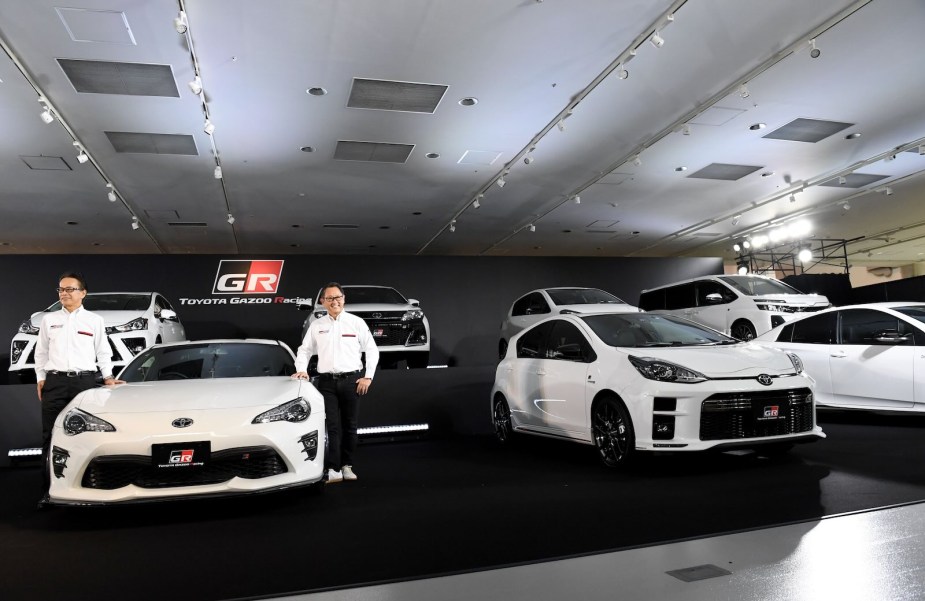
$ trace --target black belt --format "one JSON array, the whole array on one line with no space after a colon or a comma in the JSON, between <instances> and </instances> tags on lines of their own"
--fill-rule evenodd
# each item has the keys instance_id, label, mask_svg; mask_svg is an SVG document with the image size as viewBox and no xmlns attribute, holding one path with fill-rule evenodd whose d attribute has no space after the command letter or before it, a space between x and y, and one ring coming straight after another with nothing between
<instances>
[{"instance_id":1,"label":"black belt","mask_svg":"<svg viewBox=\"0 0 925 601\"><path fill-rule=\"evenodd\" d=\"M319 376L322 379L344 379L352 377L362 373L363 369L350 372L334 373L320 373Z\"/></svg>"},{"instance_id":2,"label":"black belt","mask_svg":"<svg viewBox=\"0 0 925 601\"><path fill-rule=\"evenodd\" d=\"M47 370L46 373L47 374L57 375L69 377L82 377L95 375L98 371L86 370L87 371L73 370L62 371L56 370Z\"/></svg>"}]
</instances>

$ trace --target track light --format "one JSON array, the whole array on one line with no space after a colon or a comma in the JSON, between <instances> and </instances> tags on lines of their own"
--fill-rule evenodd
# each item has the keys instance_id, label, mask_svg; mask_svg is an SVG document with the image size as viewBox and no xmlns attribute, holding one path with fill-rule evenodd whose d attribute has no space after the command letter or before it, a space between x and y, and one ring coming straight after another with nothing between
<instances>
[{"instance_id":1,"label":"track light","mask_svg":"<svg viewBox=\"0 0 925 601\"><path fill-rule=\"evenodd\" d=\"M581 204L581 200L580 196L576 194L572 196L572 201L573 199L574 204L578 205Z\"/></svg>"},{"instance_id":2,"label":"track light","mask_svg":"<svg viewBox=\"0 0 925 601\"><path fill-rule=\"evenodd\" d=\"M477 195L472 204L473 208L477 209L481 207L480 200L485 196L481 194L480 194L478 195Z\"/></svg>"},{"instance_id":3,"label":"track light","mask_svg":"<svg viewBox=\"0 0 925 601\"><path fill-rule=\"evenodd\" d=\"M738 215L734 215L731 221L732 226L737 226L740 221L741 215L736 214Z\"/></svg>"},{"instance_id":4,"label":"track light","mask_svg":"<svg viewBox=\"0 0 925 601\"><path fill-rule=\"evenodd\" d=\"M194 79L188 83L188 85L192 93L197 96L201 94L203 90L201 78L197 75Z\"/></svg>"},{"instance_id":5,"label":"track light","mask_svg":"<svg viewBox=\"0 0 925 601\"><path fill-rule=\"evenodd\" d=\"M884 195L891 196L893 193L893 191L891 187L890 186L886 186L883 191L886 194Z\"/></svg>"},{"instance_id":6,"label":"track light","mask_svg":"<svg viewBox=\"0 0 925 601\"><path fill-rule=\"evenodd\" d=\"M236 221L232 213L228 213L227 216L227 221L228 223L233 225L235 222Z\"/></svg>"},{"instance_id":7,"label":"track light","mask_svg":"<svg viewBox=\"0 0 925 601\"><path fill-rule=\"evenodd\" d=\"M637 167L641 166L642 162L640 155L639 156L638 154L633 157L632 161L633 165L637 166Z\"/></svg>"},{"instance_id":8,"label":"track light","mask_svg":"<svg viewBox=\"0 0 925 601\"><path fill-rule=\"evenodd\" d=\"M207 118L204 124L203 131L207 134L211 136L214 132L215 128L214 124L208 119Z\"/></svg>"},{"instance_id":9,"label":"track light","mask_svg":"<svg viewBox=\"0 0 925 601\"><path fill-rule=\"evenodd\" d=\"M664 44L664 39L660 35L659 31L657 29L653 34L650 39L651 44L657 48L661 48Z\"/></svg>"},{"instance_id":10,"label":"track light","mask_svg":"<svg viewBox=\"0 0 925 601\"><path fill-rule=\"evenodd\" d=\"M791 193L790 196L790 201L791 203L795 203L796 202L796 198L795 193Z\"/></svg>"},{"instance_id":11,"label":"track light","mask_svg":"<svg viewBox=\"0 0 925 601\"><path fill-rule=\"evenodd\" d=\"M114 202L117 200L117 196L114 190L114 185L110 182L105 185L109 190L107 194L107 197L110 202Z\"/></svg>"},{"instance_id":12,"label":"track light","mask_svg":"<svg viewBox=\"0 0 925 601\"><path fill-rule=\"evenodd\" d=\"M174 26L177 33L181 34L185 34L188 30L188 26L189 26L186 13L181 10L176 18L174 18Z\"/></svg>"},{"instance_id":13,"label":"track light","mask_svg":"<svg viewBox=\"0 0 925 601\"><path fill-rule=\"evenodd\" d=\"M627 79L629 74L622 62L618 64L617 70L617 77L622 80Z\"/></svg>"},{"instance_id":14,"label":"track light","mask_svg":"<svg viewBox=\"0 0 925 601\"><path fill-rule=\"evenodd\" d=\"M810 54L811 58L817 58L821 55L821 51L816 46L816 42L815 38L810 40L810 45L811 49Z\"/></svg>"},{"instance_id":15,"label":"track light","mask_svg":"<svg viewBox=\"0 0 925 601\"><path fill-rule=\"evenodd\" d=\"M456 231L456 225L455 227L456 222L455 218L454 220L451 220L449 227L449 231L452 233Z\"/></svg>"},{"instance_id":16,"label":"track light","mask_svg":"<svg viewBox=\"0 0 925 601\"><path fill-rule=\"evenodd\" d=\"M49 124L53 122L55 118L49 107L45 98L40 96L37 100L41 103L44 110L40 113L40 117L44 123Z\"/></svg>"},{"instance_id":17,"label":"track light","mask_svg":"<svg viewBox=\"0 0 925 601\"><path fill-rule=\"evenodd\" d=\"M851 208L850 204L847 202L846 202L842 204L842 208L844 212L846 212L850 210Z\"/></svg>"},{"instance_id":18,"label":"track light","mask_svg":"<svg viewBox=\"0 0 925 601\"><path fill-rule=\"evenodd\" d=\"M838 182L840 185L844 185L847 183L847 179L843 176L839 176L838 178Z\"/></svg>"},{"instance_id":19,"label":"track light","mask_svg":"<svg viewBox=\"0 0 925 601\"><path fill-rule=\"evenodd\" d=\"M137 216L133 216L131 226L132 230L138 230L140 226L139 221Z\"/></svg>"},{"instance_id":20,"label":"track light","mask_svg":"<svg viewBox=\"0 0 925 601\"><path fill-rule=\"evenodd\" d=\"M214 170L214 178L217 179L222 179L223 175L221 166L216 166Z\"/></svg>"},{"instance_id":21,"label":"track light","mask_svg":"<svg viewBox=\"0 0 925 601\"><path fill-rule=\"evenodd\" d=\"M528 151L526 155L523 159L523 162L528 165L532 163L535 160L532 154L535 149L535 147L531 147Z\"/></svg>"},{"instance_id":22,"label":"track light","mask_svg":"<svg viewBox=\"0 0 925 601\"><path fill-rule=\"evenodd\" d=\"M748 98L750 95L747 85L744 83L740 85L738 89L738 93L741 98Z\"/></svg>"},{"instance_id":23,"label":"track light","mask_svg":"<svg viewBox=\"0 0 925 601\"><path fill-rule=\"evenodd\" d=\"M509 170L505 170L502 174L495 182L498 186L498 187L502 188L505 186L506 182L504 178L509 172Z\"/></svg>"},{"instance_id":24,"label":"track light","mask_svg":"<svg viewBox=\"0 0 925 601\"><path fill-rule=\"evenodd\" d=\"M691 130L689 124L684 124L681 131L682 135L688 136L691 134Z\"/></svg>"},{"instance_id":25,"label":"track light","mask_svg":"<svg viewBox=\"0 0 925 601\"><path fill-rule=\"evenodd\" d=\"M531 232L535 232L536 230L536 228L534 224L529 224L528 226L528 230Z\"/></svg>"},{"instance_id":26,"label":"track light","mask_svg":"<svg viewBox=\"0 0 925 601\"><path fill-rule=\"evenodd\" d=\"M73 146L78 149L77 161L81 164L85 163L89 160L89 156L85 152L80 142L75 140L73 142Z\"/></svg>"}]
</instances>

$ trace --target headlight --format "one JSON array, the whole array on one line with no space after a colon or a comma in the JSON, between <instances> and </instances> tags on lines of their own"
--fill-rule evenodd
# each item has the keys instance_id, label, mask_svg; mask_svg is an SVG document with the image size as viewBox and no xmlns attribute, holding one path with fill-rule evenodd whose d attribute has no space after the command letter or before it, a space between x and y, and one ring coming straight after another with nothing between
<instances>
[{"instance_id":1,"label":"headlight","mask_svg":"<svg viewBox=\"0 0 925 601\"><path fill-rule=\"evenodd\" d=\"M277 421L300 422L305 421L311 415L311 408L309 403L304 398L299 397L276 407L259 415L253 419L252 423L256 424L263 423L268 423Z\"/></svg>"},{"instance_id":2,"label":"headlight","mask_svg":"<svg viewBox=\"0 0 925 601\"><path fill-rule=\"evenodd\" d=\"M106 327L106 333L109 334L141 330L147 330L148 326L148 322L146 318L138 318L136 319L121 325L117 326Z\"/></svg>"},{"instance_id":3,"label":"headlight","mask_svg":"<svg viewBox=\"0 0 925 601\"><path fill-rule=\"evenodd\" d=\"M797 374L802 373L804 368L801 360L796 354L788 352L787 355L790 359L793 366Z\"/></svg>"},{"instance_id":4,"label":"headlight","mask_svg":"<svg viewBox=\"0 0 925 601\"><path fill-rule=\"evenodd\" d=\"M423 319L424 315L423 310L419 309L409 309L402 317L402 321L407 321Z\"/></svg>"},{"instance_id":5,"label":"headlight","mask_svg":"<svg viewBox=\"0 0 925 601\"><path fill-rule=\"evenodd\" d=\"M629 360L644 378L659 381L685 383L695 383L705 381L709 378L700 373L669 362L653 358L641 358L633 356L628 356Z\"/></svg>"},{"instance_id":6,"label":"headlight","mask_svg":"<svg viewBox=\"0 0 925 601\"><path fill-rule=\"evenodd\" d=\"M63 428L68 435L76 435L85 432L112 432L116 431L115 427L108 422L100 418L76 408L68 411L63 420Z\"/></svg>"},{"instance_id":7,"label":"headlight","mask_svg":"<svg viewBox=\"0 0 925 601\"><path fill-rule=\"evenodd\" d=\"M31 320L26 320L19 326L18 333L30 334L34 335L39 333L39 328L32 324Z\"/></svg>"}]
</instances>

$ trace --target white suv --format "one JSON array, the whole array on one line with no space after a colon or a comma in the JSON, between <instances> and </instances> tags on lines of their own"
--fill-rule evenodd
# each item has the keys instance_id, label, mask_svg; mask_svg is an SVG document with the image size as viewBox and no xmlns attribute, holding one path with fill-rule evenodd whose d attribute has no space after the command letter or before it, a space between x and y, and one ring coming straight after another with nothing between
<instances>
[{"instance_id":1,"label":"white suv","mask_svg":"<svg viewBox=\"0 0 925 601\"><path fill-rule=\"evenodd\" d=\"M428 321L417 299L407 299L395 289L390 287L367 285L343 285L345 310L363 319L368 325L380 351L380 366L393 367L399 360L406 359L408 368L422 368L428 366L431 337ZM320 301L324 289L319 289L313 308L306 304L299 305L300 310L311 309L311 313L303 324L302 340L311 322L328 313Z\"/></svg>"},{"instance_id":2,"label":"white suv","mask_svg":"<svg viewBox=\"0 0 925 601\"><path fill-rule=\"evenodd\" d=\"M155 343L181 341L186 340L185 330L171 304L157 292L106 292L102 293L88 293L83 300L83 307L103 318L112 355L113 369L116 374L137 354ZM26 383L35 381L34 351L43 314L61 310L60 301L43 310L35 313L21 324L11 343L9 372L12 380Z\"/></svg>"}]
</instances>

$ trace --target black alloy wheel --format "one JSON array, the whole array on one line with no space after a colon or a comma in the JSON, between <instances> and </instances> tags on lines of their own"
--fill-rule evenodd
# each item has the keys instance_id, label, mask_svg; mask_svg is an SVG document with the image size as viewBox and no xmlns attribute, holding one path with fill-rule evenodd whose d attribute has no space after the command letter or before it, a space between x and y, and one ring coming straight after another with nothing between
<instances>
[{"instance_id":1,"label":"black alloy wheel","mask_svg":"<svg viewBox=\"0 0 925 601\"><path fill-rule=\"evenodd\" d=\"M492 416L495 434L499 442L504 443L509 443L513 432L510 409L506 400L503 396L498 395L493 403Z\"/></svg>"},{"instance_id":2,"label":"black alloy wheel","mask_svg":"<svg viewBox=\"0 0 925 601\"><path fill-rule=\"evenodd\" d=\"M733 324L730 332L732 337L744 341L748 341L754 339L756 336L756 331L754 327L750 322L742 320L743 321L738 321Z\"/></svg>"},{"instance_id":3,"label":"black alloy wheel","mask_svg":"<svg viewBox=\"0 0 925 601\"><path fill-rule=\"evenodd\" d=\"M591 415L592 427L592 435L602 461L606 467L617 467L626 463L634 450L635 440L631 419L621 402L613 398L605 398L595 405Z\"/></svg>"}]
</instances>

